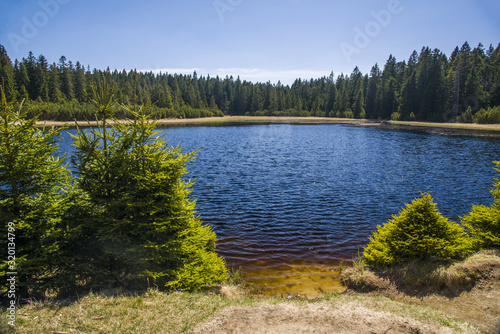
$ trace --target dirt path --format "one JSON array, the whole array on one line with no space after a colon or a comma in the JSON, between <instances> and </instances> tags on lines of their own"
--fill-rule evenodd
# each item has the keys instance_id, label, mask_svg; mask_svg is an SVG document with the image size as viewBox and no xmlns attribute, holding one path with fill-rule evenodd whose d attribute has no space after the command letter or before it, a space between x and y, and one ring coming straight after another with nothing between
<instances>
[{"instance_id":1,"label":"dirt path","mask_svg":"<svg viewBox=\"0 0 500 334\"><path fill-rule=\"evenodd\" d=\"M341 304L337 303L321 302L305 304L297 303L262 304L252 307L239 306L225 309L207 321L196 326L190 333L301 333L365 333L370 334L381 333L474 333L469 328L463 327L453 330L445 326L427 323L414 319L398 315L390 312L376 311L354 301Z\"/></svg>"}]
</instances>

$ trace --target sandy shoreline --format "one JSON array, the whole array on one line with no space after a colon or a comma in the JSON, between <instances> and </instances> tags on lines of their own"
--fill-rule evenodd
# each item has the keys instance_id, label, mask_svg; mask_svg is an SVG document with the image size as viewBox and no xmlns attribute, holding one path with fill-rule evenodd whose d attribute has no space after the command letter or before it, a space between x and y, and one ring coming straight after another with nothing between
<instances>
[{"instance_id":1,"label":"sandy shoreline","mask_svg":"<svg viewBox=\"0 0 500 334\"><path fill-rule=\"evenodd\" d=\"M481 124L459 123L443 123L421 122L397 121L382 121L339 118L315 117L287 117L265 116L226 116L222 117L195 118L189 119L162 119L158 121L158 126L187 126L245 124L342 124L360 126L396 128L432 129L441 130L452 130L478 132L487 132L500 134L500 124ZM54 127L66 126L72 128L77 126L85 127L89 127L89 122L83 121L49 121L38 121L37 126L56 126ZM96 125L96 121L91 121L90 125Z\"/></svg>"}]
</instances>

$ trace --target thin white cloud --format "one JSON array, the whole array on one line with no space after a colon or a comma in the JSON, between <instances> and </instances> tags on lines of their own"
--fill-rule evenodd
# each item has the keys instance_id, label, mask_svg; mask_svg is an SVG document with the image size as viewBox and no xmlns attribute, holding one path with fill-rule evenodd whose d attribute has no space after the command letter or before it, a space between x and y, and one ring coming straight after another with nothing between
<instances>
[{"instance_id":1,"label":"thin white cloud","mask_svg":"<svg viewBox=\"0 0 500 334\"><path fill-rule=\"evenodd\" d=\"M225 78L227 76L240 77L240 79L253 82L260 82L265 83L269 81L275 85L279 80L283 84L290 85L298 78L308 80L312 78L314 79L330 75L331 71L307 70L269 70L257 68L220 68L216 69L194 68L158 68L156 69L142 69L141 72L152 72L156 74L160 73L179 74L192 74L196 70L198 76L207 76Z\"/></svg>"}]
</instances>

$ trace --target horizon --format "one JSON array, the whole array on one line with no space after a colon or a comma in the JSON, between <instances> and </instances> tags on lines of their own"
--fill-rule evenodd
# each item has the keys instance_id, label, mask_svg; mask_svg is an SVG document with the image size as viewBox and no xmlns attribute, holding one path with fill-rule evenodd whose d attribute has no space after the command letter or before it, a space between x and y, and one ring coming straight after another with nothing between
<instances>
[{"instance_id":1,"label":"horizon","mask_svg":"<svg viewBox=\"0 0 500 334\"><path fill-rule=\"evenodd\" d=\"M350 74L356 66L366 75L376 63L382 68L391 54L399 61L406 61L414 50L418 52L424 47L441 50L448 58L454 49L468 42L473 49L481 42L487 50L491 43L495 48L500 41L500 2L490 1L456 3L449 0L440 2L403 0L373 1L363 0L352 3L333 4L324 0L307 3L301 0L282 0L274 2L234 0L191 1L186 3L150 1L141 4L129 1L104 3L91 0L84 3L70 0L10 1L0 0L0 44L4 45L12 61L24 59L31 50L35 56L44 55L50 63L57 62L61 56L94 69L117 71L136 69L141 72L191 74L196 71L199 76L239 77L245 81L290 85L297 79L308 80L333 75Z\"/></svg>"}]
</instances>

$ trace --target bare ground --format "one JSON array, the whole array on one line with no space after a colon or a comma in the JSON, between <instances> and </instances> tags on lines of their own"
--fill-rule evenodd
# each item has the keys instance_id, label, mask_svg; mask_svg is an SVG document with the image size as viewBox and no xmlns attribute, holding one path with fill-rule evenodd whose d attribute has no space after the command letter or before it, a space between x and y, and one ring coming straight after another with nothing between
<instances>
[{"instance_id":1,"label":"bare ground","mask_svg":"<svg viewBox=\"0 0 500 334\"><path fill-rule=\"evenodd\" d=\"M378 333L483 333L500 334L500 253L476 258L472 261L453 265L439 272L440 277L431 282L420 281L418 286L405 284L405 281L383 273L376 274L368 270L364 274L363 288L348 289L345 293L313 301L271 302L266 300L253 306L231 306L220 311L194 328L189 333ZM228 297L239 298L233 291L222 290L222 294ZM456 274L449 276L450 270Z\"/></svg>"},{"instance_id":2,"label":"bare ground","mask_svg":"<svg viewBox=\"0 0 500 334\"><path fill-rule=\"evenodd\" d=\"M207 321L197 326L188 333L330 333L454 333L473 333L470 328L462 327L455 331L447 327L433 324L424 323L418 320L401 316L390 312L376 311L355 302L330 303L326 301L306 304L292 303L267 304L263 303L253 307L235 306L223 310Z\"/></svg>"}]
</instances>

